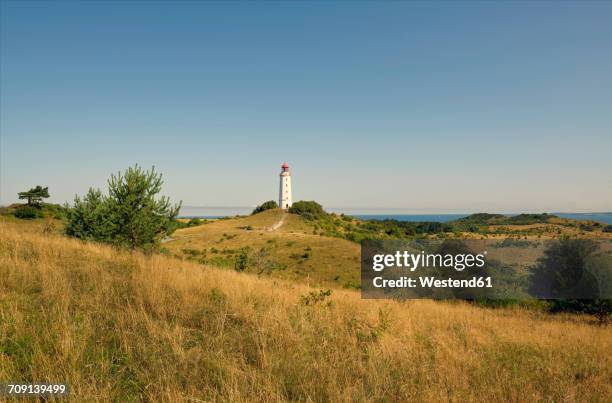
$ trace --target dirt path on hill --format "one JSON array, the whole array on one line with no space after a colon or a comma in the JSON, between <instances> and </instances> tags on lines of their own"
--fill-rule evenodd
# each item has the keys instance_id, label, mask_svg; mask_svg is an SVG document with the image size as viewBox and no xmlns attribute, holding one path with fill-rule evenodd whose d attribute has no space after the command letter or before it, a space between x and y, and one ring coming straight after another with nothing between
<instances>
[{"instance_id":1,"label":"dirt path on hill","mask_svg":"<svg viewBox=\"0 0 612 403\"><path fill-rule=\"evenodd\" d=\"M162 239L161 242L162 244L165 243L183 239L194 238L198 238L204 236L201 234L187 234L185 235L178 235L176 238L168 236ZM277 230L284 224L287 213L283 213L283 214L279 220L266 229L269 233Z\"/></svg>"},{"instance_id":2,"label":"dirt path on hill","mask_svg":"<svg viewBox=\"0 0 612 403\"><path fill-rule=\"evenodd\" d=\"M270 227L269 226L268 231L275 231L281 227L284 223L286 217L286 213L283 213L283 214L279 221L275 223Z\"/></svg>"}]
</instances>

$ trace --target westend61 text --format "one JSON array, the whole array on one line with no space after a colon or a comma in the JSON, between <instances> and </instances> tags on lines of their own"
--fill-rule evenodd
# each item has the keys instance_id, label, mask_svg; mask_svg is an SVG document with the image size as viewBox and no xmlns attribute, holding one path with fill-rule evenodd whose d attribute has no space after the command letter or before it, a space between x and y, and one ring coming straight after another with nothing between
<instances>
[{"instance_id":1,"label":"westend61 text","mask_svg":"<svg viewBox=\"0 0 612 403\"><path fill-rule=\"evenodd\" d=\"M385 279L382 277L375 277L373 280L373 284L375 288L416 288L420 287L425 288L492 288L493 286L491 277L473 277L469 279L454 279L450 278L444 279L437 279L434 277L418 277L418 282L416 278L402 277L395 279Z\"/></svg>"}]
</instances>

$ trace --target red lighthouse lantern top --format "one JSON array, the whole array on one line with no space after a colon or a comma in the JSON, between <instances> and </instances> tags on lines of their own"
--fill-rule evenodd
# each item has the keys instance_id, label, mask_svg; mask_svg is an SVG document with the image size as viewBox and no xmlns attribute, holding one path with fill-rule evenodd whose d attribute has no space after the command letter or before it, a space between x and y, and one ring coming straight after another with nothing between
<instances>
[{"instance_id":1,"label":"red lighthouse lantern top","mask_svg":"<svg viewBox=\"0 0 612 403\"><path fill-rule=\"evenodd\" d=\"M284 162L281 167L283 171L283 172L287 172L289 170L289 166L287 162Z\"/></svg>"}]
</instances>

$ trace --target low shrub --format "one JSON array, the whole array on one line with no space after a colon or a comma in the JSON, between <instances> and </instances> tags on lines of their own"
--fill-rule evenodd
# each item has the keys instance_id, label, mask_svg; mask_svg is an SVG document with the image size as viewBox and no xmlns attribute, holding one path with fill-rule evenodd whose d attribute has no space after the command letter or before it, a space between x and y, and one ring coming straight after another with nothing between
<instances>
[{"instance_id":1,"label":"low shrub","mask_svg":"<svg viewBox=\"0 0 612 403\"><path fill-rule=\"evenodd\" d=\"M14 211L14 216L21 219L31 219L42 218L44 214L41 208L25 205L18 208Z\"/></svg>"}]
</instances>

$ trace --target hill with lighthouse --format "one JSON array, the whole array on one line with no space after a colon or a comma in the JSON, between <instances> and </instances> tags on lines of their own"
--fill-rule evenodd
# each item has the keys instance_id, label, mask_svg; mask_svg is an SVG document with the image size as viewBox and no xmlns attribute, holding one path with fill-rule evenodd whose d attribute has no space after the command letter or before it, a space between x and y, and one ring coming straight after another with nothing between
<instances>
[{"instance_id":1,"label":"hill with lighthouse","mask_svg":"<svg viewBox=\"0 0 612 403\"><path fill-rule=\"evenodd\" d=\"M250 216L215 220L203 225L179 230L172 235L173 240L164 244L164 248L174 255L201 263L230 268L234 267L237 259L246 251L255 256L255 260L261 263L260 267L252 266L245 270L255 272L264 270L269 274L286 279L304 279L317 283L334 283L344 287L359 288L359 244L343 239L323 235L315 222L308 221L299 215L289 213L282 209L272 209Z\"/></svg>"},{"instance_id":2,"label":"hill with lighthouse","mask_svg":"<svg viewBox=\"0 0 612 403\"><path fill-rule=\"evenodd\" d=\"M275 208L244 217L240 216L208 221L202 225L177 230L172 236L173 241L162 244L166 252L174 256L204 264L231 269L239 269L249 272L314 284L357 289L360 283L360 241L368 238L407 239L485 239L497 242L504 246L495 249L501 258L511 256L515 260L521 255L520 263L526 266L533 264L541 253L544 240L562 237L601 238L612 239L612 233L606 227L594 222L565 219L549 215L522 215L504 218L491 215L476 214L467 218L448 223L422 222L374 221L361 220L353 217L326 213L316 202L295 202L290 210ZM241 259L251 262L243 267L236 267Z\"/></svg>"}]
</instances>

